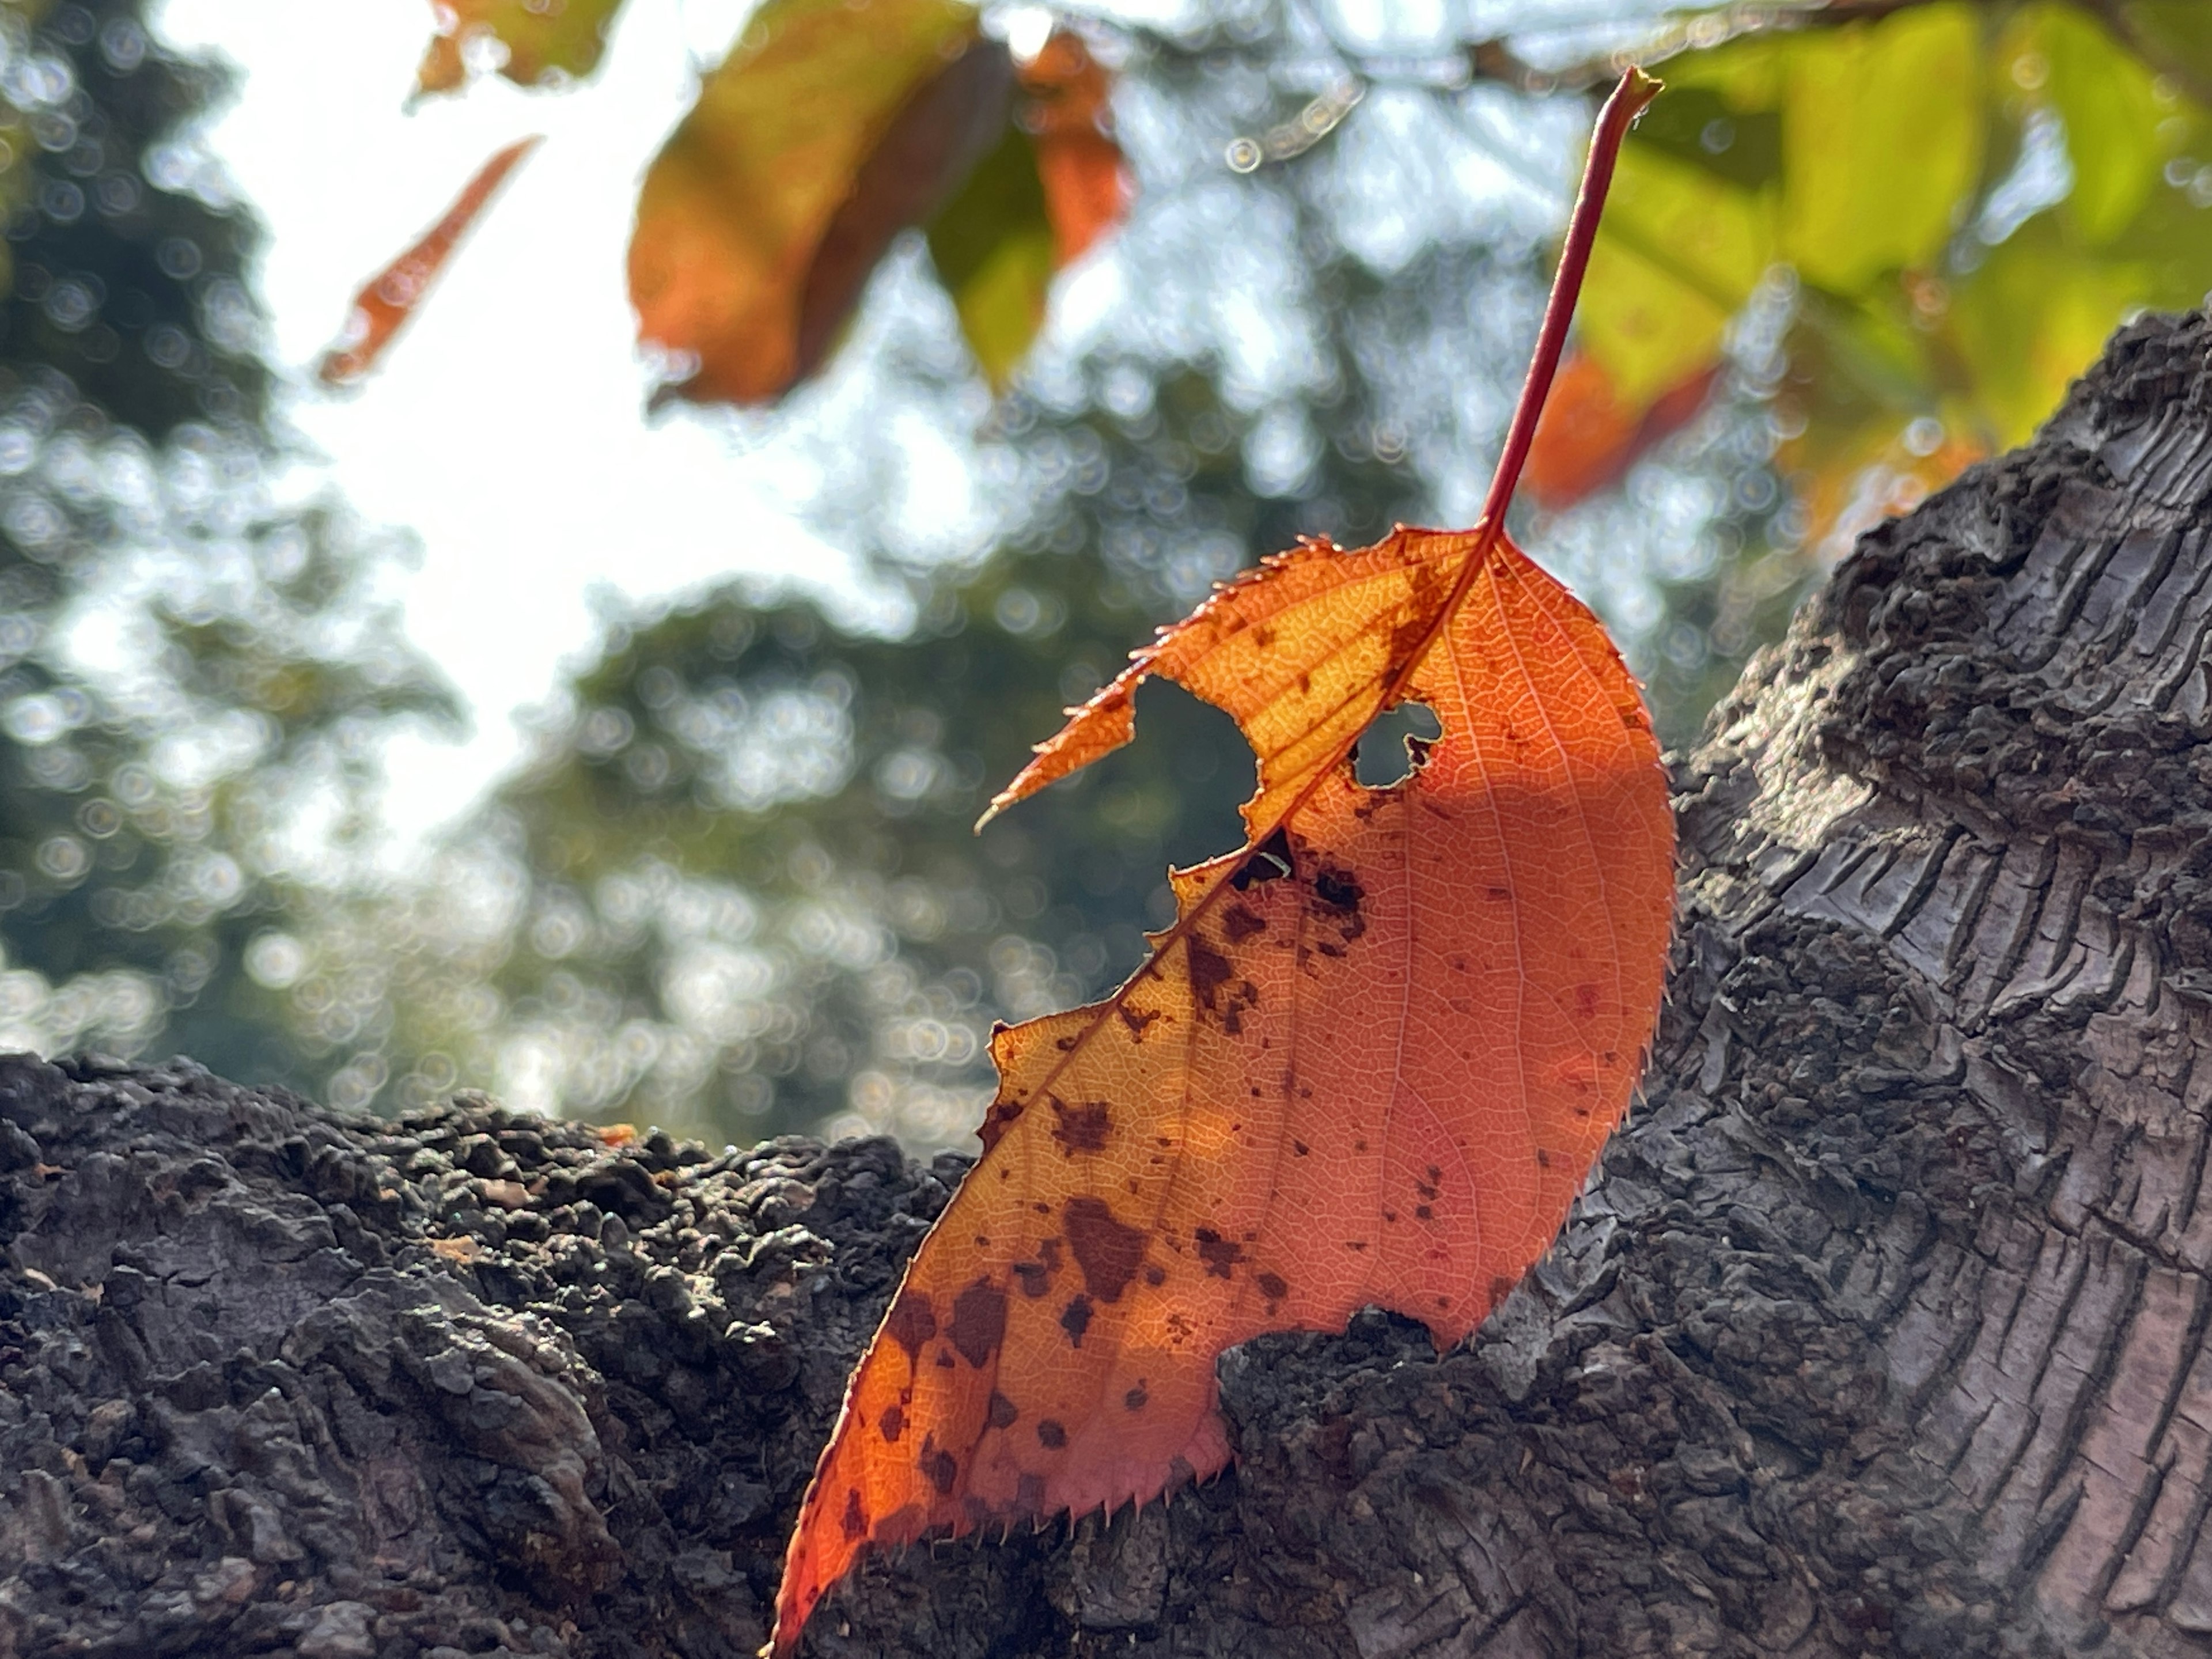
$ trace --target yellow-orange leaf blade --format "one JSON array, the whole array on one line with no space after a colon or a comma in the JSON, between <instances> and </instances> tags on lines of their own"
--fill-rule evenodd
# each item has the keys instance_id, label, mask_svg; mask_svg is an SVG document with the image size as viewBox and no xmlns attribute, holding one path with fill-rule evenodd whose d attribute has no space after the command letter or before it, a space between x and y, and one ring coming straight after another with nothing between
<instances>
[{"instance_id":1,"label":"yellow-orange leaf blade","mask_svg":"<svg viewBox=\"0 0 2212 1659\"><path fill-rule=\"evenodd\" d=\"M787 1651L808 1612L863 1547L1148 1497L1226 1462L1213 1370L1220 1352L1264 1330L1334 1328L1370 1303L1423 1320L1443 1344L1464 1337L1548 1244L1598 1148L1626 1106L1657 1010L1672 900L1672 825L1656 744L1633 683L1591 614L1502 536L1404 530L1351 555L1310 544L1222 592L1132 669L1169 673L1234 714L1262 757L1261 799L1296 796L1272 859L1242 854L1176 876L1181 916L1155 959L1110 1001L1001 1032L994 1049L1003 1078L979 1163L916 1257L853 1387L794 1534L778 1613L779 1647ZM1363 725L1394 664L1443 727L1410 778L1384 791L1358 786L1328 732ZM1114 732L1127 712L1109 701L1079 714L1070 732ZM1040 762L1066 771L1082 760L1072 744Z\"/></svg>"},{"instance_id":2,"label":"yellow-orange leaf blade","mask_svg":"<svg viewBox=\"0 0 2212 1659\"><path fill-rule=\"evenodd\" d=\"M435 225L358 292L339 342L326 353L317 369L325 385L344 386L358 381L370 371L416 311L455 251L507 177L543 142L540 136L531 136L503 148L486 161Z\"/></svg>"},{"instance_id":3,"label":"yellow-orange leaf blade","mask_svg":"<svg viewBox=\"0 0 2212 1659\"><path fill-rule=\"evenodd\" d=\"M963 125L1002 123L1012 79L1002 46L978 41L976 11L959 0L883 0L860 13L842 0L767 0L727 59L706 79L696 105L651 166L641 192L628 272L641 339L696 367L677 391L693 399L758 403L780 396L813 367L890 238L934 205L976 159ZM905 138L878 156L906 110L935 85L939 101L906 124Z\"/></svg>"},{"instance_id":4,"label":"yellow-orange leaf blade","mask_svg":"<svg viewBox=\"0 0 2212 1659\"><path fill-rule=\"evenodd\" d=\"M427 94L461 90L469 82L472 58L497 62L500 75L526 88L559 84L589 75L597 68L621 0L436 0L433 8L437 27L417 70L416 91Z\"/></svg>"},{"instance_id":5,"label":"yellow-orange leaf blade","mask_svg":"<svg viewBox=\"0 0 2212 1659\"><path fill-rule=\"evenodd\" d=\"M1107 1002L1001 1031L994 1041L1001 1086L981 1131L984 1154L921 1248L860 1366L805 1498L787 1555L771 1649L787 1656L819 1599L867 1547L1148 1498L1226 1462L1212 1367L1223 1349L1265 1330L1333 1327L1370 1302L1423 1319L1440 1344L1463 1338L1544 1248L1628 1096L1656 1018L1672 898L1672 823L1650 723L1633 683L1595 617L1503 536L1501 525L1556 369L1622 135L1658 85L1631 69L1602 109L1542 327L1480 523L1462 533L1406 530L1352 555L1311 542L1220 591L1074 717L999 804L1066 775L1129 738L1137 681L1166 673L1232 714L1261 757L1244 849L1173 878L1179 915L1146 964ZM1348 757L1370 715L1408 697L1429 703L1443 727L1403 781L1380 791L1357 783Z\"/></svg>"},{"instance_id":6,"label":"yellow-orange leaf blade","mask_svg":"<svg viewBox=\"0 0 2212 1659\"><path fill-rule=\"evenodd\" d=\"M1432 634L1474 543L1440 551L1401 532L1370 548L1347 553L1324 541L1309 541L1234 580L1132 659L1130 665L1083 706L991 804L991 815L1103 757L1133 737L1134 693L1148 677L1166 678L1237 716L1258 758L1260 787L1243 810L1250 837L1263 837L1319 774L1348 751Z\"/></svg>"}]
</instances>

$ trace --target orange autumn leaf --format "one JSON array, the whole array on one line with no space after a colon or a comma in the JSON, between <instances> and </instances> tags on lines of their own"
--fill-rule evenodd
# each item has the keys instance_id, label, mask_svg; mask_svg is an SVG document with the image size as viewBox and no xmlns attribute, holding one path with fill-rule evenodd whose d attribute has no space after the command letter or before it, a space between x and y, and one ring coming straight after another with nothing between
<instances>
[{"instance_id":1,"label":"orange autumn leaf","mask_svg":"<svg viewBox=\"0 0 2212 1659\"><path fill-rule=\"evenodd\" d=\"M810 1613L865 1548L1146 1499L1226 1464L1214 1364L1223 1350L1268 1330L1336 1328L1370 1304L1423 1321L1441 1346L1463 1340L1548 1246L1606 1136L1625 1109L1657 1015L1672 905L1672 823L1656 744L1636 686L1595 617L1504 537L1501 522L1549 386L1622 131L1656 86L1632 70L1606 106L1538 350L1482 520L1463 532L1404 529L1358 552L1310 541L1221 589L1079 710L993 807L1006 805L1128 740L1137 683L1167 677L1235 716L1260 759L1243 850L1171 876L1179 914L1147 963L1106 1001L999 1031L993 1042L1001 1085L981 1131L985 1152L918 1251L851 1386L789 1545L772 1650L789 1655ZM1374 715L1406 700L1427 704L1442 726L1402 782L1376 790L1356 782L1348 757Z\"/></svg>"},{"instance_id":2,"label":"orange autumn leaf","mask_svg":"<svg viewBox=\"0 0 2212 1659\"><path fill-rule=\"evenodd\" d=\"M1621 403L1611 376L1595 358L1579 353L1563 364L1532 446L1524 480L1529 492L1543 507L1556 509L1571 506L1620 480L1643 453L1693 420L1718 376L1719 364L1710 364L1684 378L1642 409Z\"/></svg>"},{"instance_id":3,"label":"orange autumn leaf","mask_svg":"<svg viewBox=\"0 0 2212 1659\"><path fill-rule=\"evenodd\" d=\"M860 20L845 0L769 0L751 16L735 49L702 82L696 102L647 171L629 256L629 283L641 340L683 362L689 372L672 392L695 401L764 402L780 396L817 366L890 239L934 205L977 159L971 124L987 138L1003 125L1012 76L1003 46L979 40L976 12L960 0L883 0Z\"/></svg>"},{"instance_id":4,"label":"orange autumn leaf","mask_svg":"<svg viewBox=\"0 0 2212 1659\"><path fill-rule=\"evenodd\" d=\"M510 173L543 140L533 135L501 149L485 162L435 226L358 291L340 340L326 353L318 368L318 378L327 386L355 384L369 372L415 312L454 252Z\"/></svg>"},{"instance_id":5,"label":"orange autumn leaf","mask_svg":"<svg viewBox=\"0 0 2212 1659\"><path fill-rule=\"evenodd\" d=\"M1016 118L1031 139L1054 241L1054 268L1070 264L1122 220L1128 208L1129 184L1121 153L1110 135L1110 78L1079 36L1063 30L1053 33L1036 57L1018 66L1018 83L1029 96Z\"/></svg>"}]
</instances>

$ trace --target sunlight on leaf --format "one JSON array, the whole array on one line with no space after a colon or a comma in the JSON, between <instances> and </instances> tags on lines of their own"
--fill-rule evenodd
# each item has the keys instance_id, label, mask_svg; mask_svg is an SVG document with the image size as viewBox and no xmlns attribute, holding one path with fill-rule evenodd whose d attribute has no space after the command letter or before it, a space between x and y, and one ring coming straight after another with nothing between
<instances>
[{"instance_id":1,"label":"sunlight on leaf","mask_svg":"<svg viewBox=\"0 0 2212 1659\"><path fill-rule=\"evenodd\" d=\"M861 28L844 0L771 0L748 24L736 48L702 84L697 102L653 164L644 181L629 257L629 283L641 338L679 364L678 394L698 401L764 402L780 395L818 363L889 238L939 200L997 137L1012 88L1004 48L977 40L975 12L956 0L880 0ZM878 155L910 104L934 82L943 94L904 125L902 143Z\"/></svg>"},{"instance_id":2,"label":"sunlight on leaf","mask_svg":"<svg viewBox=\"0 0 2212 1659\"><path fill-rule=\"evenodd\" d=\"M1853 22L1750 34L1668 60L1669 93L1626 148L1614 208L1598 245L1581 324L1581 346L1610 396L1563 399L1531 459L1531 485L1547 505L1565 506L1619 478L1636 456L1680 423L1682 389L1724 368L1730 328L1773 268L1790 297L1774 407L1783 441L1776 459L1808 511L1808 541L1832 555L1883 515L1908 507L1970 461L2026 439L2118 325L2138 308L2193 307L2212 286L2212 169L2199 167L2209 121L2188 90L2212 48L2204 6L2118 3L2105 16L2065 0L1997 9L1944 0Z\"/></svg>"},{"instance_id":3,"label":"sunlight on leaf","mask_svg":"<svg viewBox=\"0 0 2212 1659\"><path fill-rule=\"evenodd\" d=\"M1621 132L1656 85L1632 70L1606 108L1532 369L1480 523L1463 532L1404 529L1356 552L1312 539L1223 586L1080 708L993 805L995 812L1128 742L1139 682L1168 678L1234 716L1259 760L1243 849L1170 876L1177 915L1144 965L1106 1001L998 1031L999 1091L981 1132L985 1152L919 1249L866 1357L802 1507L780 1592L774 1652L790 1654L808 1614L865 1548L1149 1499L1228 1462L1214 1365L1223 1350L1267 1330L1335 1328L1370 1304L1424 1322L1442 1348L1469 1334L1547 1247L1633 1086L1656 1020L1673 906L1673 824L1657 745L1636 685L1595 616L1504 536L1500 524L1555 368ZM1424 704L1441 726L1400 783L1372 789L1357 781L1353 748L1377 714Z\"/></svg>"},{"instance_id":4,"label":"sunlight on leaf","mask_svg":"<svg viewBox=\"0 0 2212 1659\"><path fill-rule=\"evenodd\" d=\"M1088 250L1126 215L1128 194L1121 155L1107 131L1109 82L1079 38L1063 32L1052 34L1036 57L1015 67L1021 91L1012 126L927 229L933 260L957 307L964 334L992 386L1003 389L1042 325L1052 275Z\"/></svg>"}]
</instances>

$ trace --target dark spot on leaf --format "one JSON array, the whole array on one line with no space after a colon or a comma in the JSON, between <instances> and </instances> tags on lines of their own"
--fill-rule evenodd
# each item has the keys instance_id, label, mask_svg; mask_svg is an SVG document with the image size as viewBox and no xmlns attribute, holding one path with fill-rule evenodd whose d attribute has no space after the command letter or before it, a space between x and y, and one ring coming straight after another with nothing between
<instances>
[{"instance_id":1,"label":"dark spot on leaf","mask_svg":"<svg viewBox=\"0 0 2212 1659\"><path fill-rule=\"evenodd\" d=\"M1187 938L1186 945L1190 978L1194 996L1207 1011L1216 1009L1216 993L1233 972L1229 959L1204 939L1194 933Z\"/></svg>"},{"instance_id":2,"label":"dark spot on leaf","mask_svg":"<svg viewBox=\"0 0 2212 1659\"><path fill-rule=\"evenodd\" d=\"M991 1428L1003 1430L1015 1422L1018 1415L1018 1409L1011 1400L997 1390L993 1390L989 1397L987 1407L987 1421Z\"/></svg>"},{"instance_id":3,"label":"dark spot on leaf","mask_svg":"<svg viewBox=\"0 0 2212 1659\"><path fill-rule=\"evenodd\" d=\"M1151 1024L1162 1017L1158 1012L1137 1009L1124 1001L1117 1009L1117 1013L1130 1031L1134 1040L1141 1042L1145 1033Z\"/></svg>"},{"instance_id":4,"label":"dark spot on leaf","mask_svg":"<svg viewBox=\"0 0 2212 1659\"><path fill-rule=\"evenodd\" d=\"M977 1133L988 1152L1024 1113L1027 1105L1024 1103L1000 1100L994 1103Z\"/></svg>"},{"instance_id":5,"label":"dark spot on leaf","mask_svg":"<svg viewBox=\"0 0 2212 1659\"><path fill-rule=\"evenodd\" d=\"M1224 1239L1218 1232L1207 1228L1198 1228L1194 1234L1200 1256L1206 1263L1206 1275L1231 1279L1232 1267L1243 1256L1242 1247Z\"/></svg>"},{"instance_id":6,"label":"dark spot on leaf","mask_svg":"<svg viewBox=\"0 0 2212 1659\"><path fill-rule=\"evenodd\" d=\"M1124 1397L1125 1408L1133 1413L1141 1410L1147 1402L1148 1394L1141 1382L1139 1385L1127 1390Z\"/></svg>"},{"instance_id":7,"label":"dark spot on leaf","mask_svg":"<svg viewBox=\"0 0 2212 1659\"><path fill-rule=\"evenodd\" d=\"M902 1434L905 1425L903 1410L898 1404L893 1404L883 1413L878 1426L883 1439L889 1443L896 1443Z\"/></svg>"},{"instance_id":8,"label":"dark spot on leaf","mask_svg":"<svg viewBox=\"0 0 2212 1659\"><path fill-rule=\"evenodd\" d=\"M938 1334L938 1323L927 1295L912 1290L902 1291L886 1319L884 1330L906 1350L911 1362L917 1362L921 1348Z\"/></svg>"},{"instance_id":9,"label":"dark spot on leaf","mask_svg":"<svg viewBox=\"0 0 2212 1659\"><path fill-rule=\"evenodd\" d=\"M937 1352L934 1363L938 1368L947 1369L955 1369L957 1364L950 1348L939 1347Z\"/></svg>"},{"instance_id":10,"label":"dark spot on leaf","mask_svg":"<svg viewBox=\"0 0 2212 1659\"><path fill-rule=\"evenodd\" d=\"M1536 1152L1536 1160L1540 1167L1547 1169L1551 1166L1552 1158L1548 1150L1539 1148Z\"/></svg>"},{"instance_id":11,"label":"dark spot on leaf","mask_svg":"<svg viewBox=\"0 0 2212 1659\"><path fill-rule=\"evenodd\" d=\"M1080 1195L1067 1200L1063 1209L1066 1237L1084 1278L1086 1291L1099 1300L1112 1303L1119 1298L1142 1262L1146 1241L1144 1232L1120 1222L1103 1200Z\"/></svg>"},{"instance_id":12,"label":"dark spot on leaf","mask_svg":"<svg viewBox=\"0 0 2212 1659\"><path fill-rule=\"evenodd\" d=\"M1433 1219L1433 1212L1432 1206L1425 1203L1416 1206L1415 1212L1418 1218L1426 1221Z\"/></svg>"},{"instance_id":13,"label":"dark spot on leaf","mask_svg":"<svg viewBox=\"0 0 2212 1659\"><path fill-rule=\"evenodd\" d=\"M1240 945L1254 935L1265 931L1267 925L1265 920L1243 904L1231 906L1224 916L1224 932L1231 945Z\"/></svg>"},{"instance_id":14,"label":"dark spot on leaf","mask_svg":"<svg viewBox=\"0 0 2212 1659\"><path fill-rule=\"evenodd\" d=\"M951 1452L936 1447L933 1439L926 1439L919 1465L940 1495L949 1495L957 1476L957 1461Z\"/></svg>"},{"instance_id":15,"label":"dark spot on leaf","mask_svg":"<svg viewBox=\"0 0 2212 1659\"><path fill-rule=\"evenodd\" d=\"M1003 1340L1006 1321L1006 1298L1004 1291L985 1279L962 1291L955 1300L951 1328L951 1340L963 1358L980 1370Z\"/></svg>"},{"instance_id":16,"label":"dark spot on leaf","mask_svg":"<svg viewBox=\"0 0 2212 1659\"><path fill-rule=\"evenodd\" d=\"M1286 1296L1289 1287L1285 1280L1273 1272L1262 1272L1255 1276L1255 1283L1265 1297L1271 1301L1279 1301Z\"/></svg>"},{"instance_id":17,"label":"dark spot on leaf","mask_svg":"<svg viewBox=\"0 0 2212 1659\"><path fill-rule=\"evenodd\" d=\"M1078 1152L1094 1153L1103 1150L1112 1127L1108 1104L1103 1101L1088 1102L1071 1109L1056 1097L1047 1097L1057 1121L1052 1134L1067 1157Z\"/></svg>"},{"instance_id":18,"label":"dark spot on leaf","mask_svg":"<svg viewBox=\"0 0 2212 1659\"><path fill-rule=\"evenodd\" d=\"M1165 1283L1167 1276L1164 1269L1156 1265L1147 1265L1144 1270L1144 1276L1147 1285L1157 1287Z\"/></svg>"},{"instance_id":19,"label":"dark spot on leaf","mask_svg":"<svg viewBox=\"0 0 2212 1659\"><path fill-rule=\"evenodd\" d=\"M1294 1139L1291 1144L1294 1152L1297 1156L1303 1157L1308 1156L1310 1152L1310 1146L1304 1142Z\"/></svg>"},{"instance_id":20,"label":"dark spot on leaf","mask_svg":"<svg viewBox=\"0 0 2212 1659\"><path fill-rule=\"evenodd\" d=\"M858 1489L849 1489L842 1517L842 1528L846 1540L855 1541L866 1535L868 1525L867 1516L862 1507Z\"/></svg>"},{"instance_id":21,"label":"dark spot on leaf","mask_svg":"<svg viewBox=\"0 0 2212 1659\"><path fill-rule=\"evenodd\" d=\"M1352 872L1326 866L1316 872L1313 886L1316 897L1333 909L1349 914L1357 912L1364 896L1363 890Z\"/></svg>"},{"instance_id":22,"label":"dark spot on leaf","mask_svg":"<svg viewBox=\"0 0 2212 1659\"><path fill-rule=\"evenodd\" d=\"M1093 1317L1093 1304L1089 1297L1079 1293L1072 1298L1063 1311L1059 1322L1073 1346L1079 1348Z\"/></svg>"},{"instance_id":23,"label":"dark spot on leaf","mask_svg":"<svg viewBox=\"0 0 2212 1659\"><path fill-rule=\"evenodd\" d=\"M1036 1431L1040 1443L1048 1449L1055 1449L1064 1448L1067 1442L1067 1436L1064 1425L1055 1419L1045 1419L1039 1422Z\"/></svg>"},{"instance_id":24,"label":"dark spot on leaf","mask_svg":"<svg viewBox=\"0 0 2212 1659\"><path fill-rule=\"evenodd\" d=\"M1036 1262L1025 1262L1014 1265L1012 1270L1023 1295L1033 1300L1045 1296L1048 1288L1048 1273L1044 1267Z\"/></svg>"}]
</instances>

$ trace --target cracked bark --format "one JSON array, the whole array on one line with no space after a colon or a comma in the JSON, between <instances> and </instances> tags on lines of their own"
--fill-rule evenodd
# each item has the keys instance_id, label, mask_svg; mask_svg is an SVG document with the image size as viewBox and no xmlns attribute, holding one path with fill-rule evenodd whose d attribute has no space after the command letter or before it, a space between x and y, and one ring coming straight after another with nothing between
<instances>
[{"instance_id":1,"label":"cracked bark","mask_svg":"<svg viewBox=\"0 0 2212 1659\"><path fill-rule=\"evenodd\" d=\"M1222 1362L1238 1468L1163 1508L872 1563L815 1618L814 1656L1349 1656L2212 1654L2212 1211L2205 1158L2212 1071L2212 326L2195 316L2130 327L2039 440L1869 536L1678 766L1683 899L1669 1006L1642 1103L1547 1260L1468 1346L1439 1360L1415 1328L1370 1313L1342 1336L1266 1338ZM714 1158L656 1136L624 1146L472 1100L381 1124L223 1083L194 1067L0 1066L0 1659L64 1652L401 1659L413 1654L738 1655L759 1642L782 1536L853 1359L959 1163L913 1166L886 1143L777 1143Z\"/></svg>"}]
</instances>

